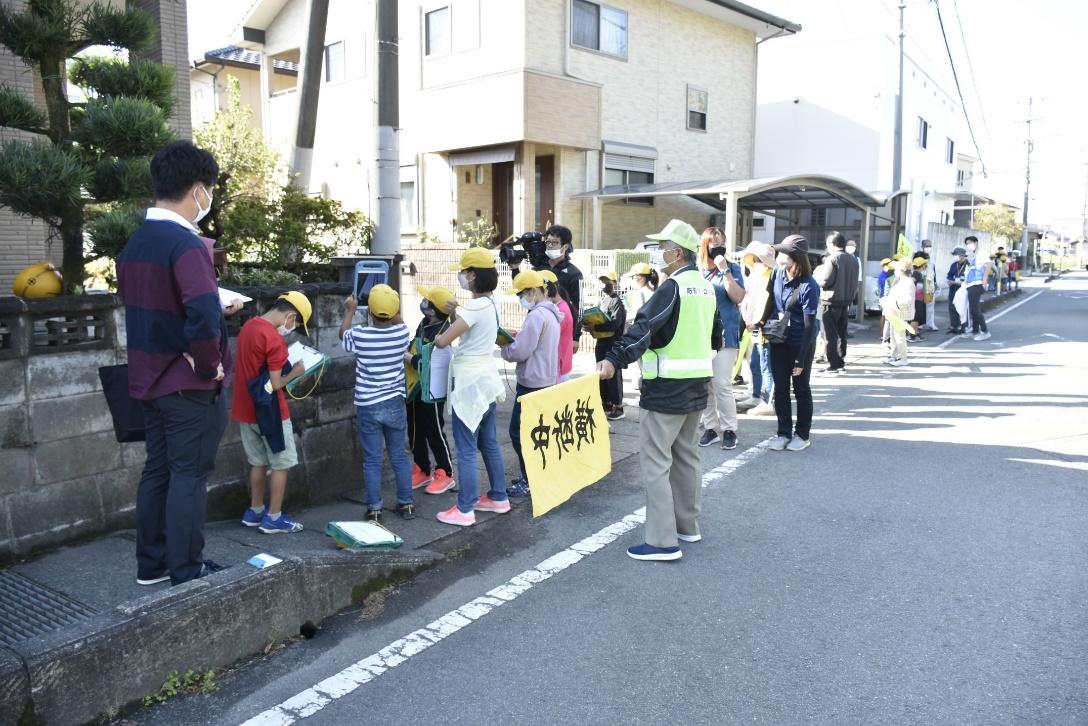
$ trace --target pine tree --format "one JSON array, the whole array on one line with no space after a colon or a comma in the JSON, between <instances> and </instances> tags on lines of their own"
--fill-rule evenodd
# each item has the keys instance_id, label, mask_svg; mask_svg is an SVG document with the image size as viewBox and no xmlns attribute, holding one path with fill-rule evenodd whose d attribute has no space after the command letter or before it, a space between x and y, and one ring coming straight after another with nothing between
<instances>
[{"instance_id":1,"label":"pine tree","mask_svg":"<svg viewBox=\"0 0 1088 726\"><path fill-rule=\"evenodd\" d=\"M82 284L86 259L84 231L89 226L93 244L91 257L115 256L132 226L135 203L151 198L149 156L174 137L166 122L173 104L174 70L149 61L116 57L80 57L81 52L95 45L138 53L149 47L158 31L150 16L136 8L115 9L97 0L88 4L79 0L28 0L22 12L0 4L0 42L38 74L44 111L14 88L0 83L0 127L21 130L40 137L32 140L9 139L0 143L0 204L19 214L43 220L63 248L62 272L68 292ZM66 80L86 92L87 102L74 102L69 99Z\"/></svg>"}]
</instances>

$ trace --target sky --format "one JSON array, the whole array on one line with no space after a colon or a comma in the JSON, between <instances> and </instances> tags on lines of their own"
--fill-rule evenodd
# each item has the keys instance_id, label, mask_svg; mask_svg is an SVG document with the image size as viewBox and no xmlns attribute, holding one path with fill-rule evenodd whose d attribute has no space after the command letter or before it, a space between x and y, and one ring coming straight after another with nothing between
<instances>
[{"instance_id":1,"label":"sky","mask_svg":"<svg viewBox=\"0 0 1088 726\"><path fill-rule=\"evenodd\" d=\"M1027 98L1033 97L1032 119L1033 150L1030 221L1080 238L1083 211L1088 190L1088 54L1083 50L1081 34L1088 25L1088 0L938 0L965 101L988 177L975 179L976 192L1022 207L1025 177ZM751 5L812 28L826 26L829 15L841 29L833 43L880 32L895 35L898 31L898 0L747 0ZM225 44L231 29L253 4L255 0L188 0L190 56L197 59L205 51ZM935 74L943 74L942 85L955 97L950 67L939 29L934 0L906 0L907 53L923 58ZM829 75L827 82L841 84L843 79ZM770 41L788 44L790 37Z\"/></svg>"},{"instance_id":2,"label":"sky","mask_svg":"<svg viewBox=\"0 0 1088 726\"><path fill-rule=\"evenodd\" d=\"M1050 227L1080 238L1082 231L1082 214L1088 189L1088 54L1084 53L1081 36L1088 25L1088 0L938 0L967 111L989 176L975 179L976 192L1022 207L1025 183L1027 98L1034 98L1031 115L1034 142L1029 222ZM819 27L831 16L842 29L835 42L876 32L898 34L898 0L749 0L750 4L804 26ZM951 95L956 94L933 0L905 0L906 53L924 58L929 68L942 75L942 84ZM843 79L829 76L828 82L841 84ZM789 37L769 42L789 43Z\"/></svg>"}]
</instances>

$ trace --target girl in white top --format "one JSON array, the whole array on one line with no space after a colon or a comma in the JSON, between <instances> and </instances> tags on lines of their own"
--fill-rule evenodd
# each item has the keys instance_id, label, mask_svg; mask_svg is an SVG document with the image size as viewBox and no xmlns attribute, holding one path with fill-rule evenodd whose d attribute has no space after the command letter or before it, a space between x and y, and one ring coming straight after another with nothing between
<instances>
[{"instance_id":1,"label":"girl in white top","mask_svg":"<svg viewBox=\"0 0 1088 726\"><path fill-rule=\"evenodd\" d=\"M463 305L448 304L447 311L450 315L450 327L435 339L435 345L443 349L458 340L450 366L449 402L453 413L453 431L456 447L458 495L456 505L436 515L439 521L458 526L475 525L474 510L504 513L510 511L505 482L505 469L496 432L496 402L505 400L505 391L494 356L499 325L498 309L492 297L498 281L495 258L488 250L473 247L464 253L459 264L455 266L461 288L472 292L472 299ZM491 488L487 495L478 498L476 450L482 453Z\"/></svg>"}]
</instances>

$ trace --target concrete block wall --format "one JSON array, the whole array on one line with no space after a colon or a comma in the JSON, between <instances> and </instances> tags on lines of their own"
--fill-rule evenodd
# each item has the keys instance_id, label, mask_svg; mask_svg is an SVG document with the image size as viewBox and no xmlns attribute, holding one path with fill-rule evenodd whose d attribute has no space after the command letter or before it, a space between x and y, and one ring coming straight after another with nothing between
<instances>
[{"instance_id":1,"label":"concrete block wall","mask_svg":"<svg viewBox=\"0 0 1088 726\"><path fill-rule=\"evenodd\" d=\"M133 526L136 491L144 462L144 443L118 443L99 377L98 368L127 362L122 307L116 296L102 295L24 302L15 298L0 298L0 325L14 331L0 339L0 379L7 383L0 388L0 561L11 560L95 534ZM341 350L337 334L348 286L316 285L302 287L314 303L310 342L333 358L312 396L290 404L300 463L290 474L288 502L293 505L330 499L361 485L361 454L355 430L353 400L354 362ZM223 437L209 484L208 518L236 518L247 501L247 467L237 424L232 422ZM43 345L46 321L87 319L87 340L50 347ZM243 291L255 299L240 315L241 319L257 314L280 293L278 289L264 288ZM229 326L235 336L243 320L231 319Z\"/></svg>"}]
</instances>

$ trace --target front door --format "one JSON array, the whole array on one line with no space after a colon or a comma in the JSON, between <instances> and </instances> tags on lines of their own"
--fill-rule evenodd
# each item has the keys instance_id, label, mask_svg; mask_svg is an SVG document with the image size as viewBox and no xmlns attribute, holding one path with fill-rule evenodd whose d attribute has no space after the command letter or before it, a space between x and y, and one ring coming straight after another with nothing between
<instances>
[{"instance_id":1,"label":"front door","mask_svg":"<svg viewBox=\"0 0 1088 726\"><path fill-rule=\"evenodd\" d=\"M492 221L498 229L498 240L506 240L513 232L513 181L514 167L513 162L492 163L492 203L493 217Z\"/></svg>"},{"instance_id":2,"label":"front door","mask_svg":"<svg viewBox=\"0 0 1088 726\"><path fill-rule=\"evenodd\" d=\"M555 195L554 156L549 155L536 157L535 178L536 206L537 212L536 231L543 232L555 222Z\"/></svg>"}]
</instances>

